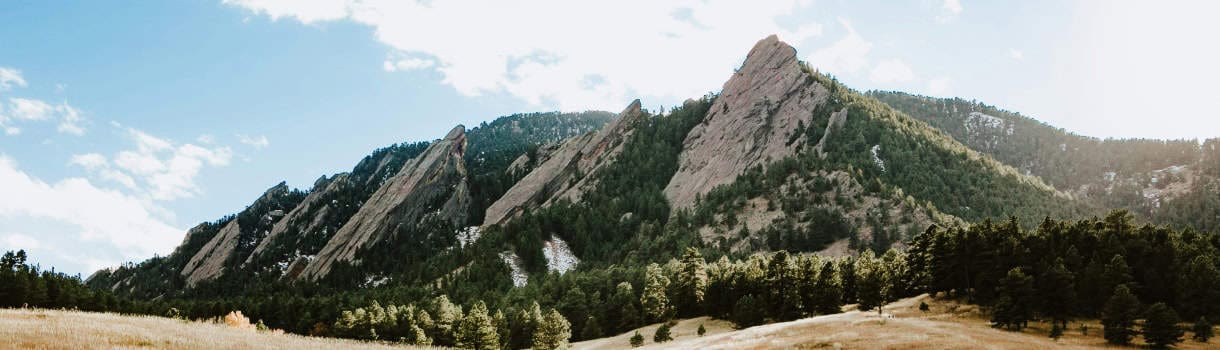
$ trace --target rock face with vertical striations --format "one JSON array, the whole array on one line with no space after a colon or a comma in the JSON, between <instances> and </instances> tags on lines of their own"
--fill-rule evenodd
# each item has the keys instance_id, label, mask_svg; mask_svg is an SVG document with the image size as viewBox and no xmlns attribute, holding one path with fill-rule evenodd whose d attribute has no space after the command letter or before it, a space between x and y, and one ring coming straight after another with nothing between
<instances>
[{"instance_id":1,"label":"rock face with vertical striations","mask_svg":"<svg viewBox=\"0 0 1220 350\"><path fill-rule=\"evenodd\" d=\"M544 161L507 191L503 196L487 208L483 225L494 225L510 220L526 210L546 206L563 199L575 202L580 200L581 196L594 185L591 175L610 162L622 151L623 143L630 135L636 122L645 116L641 109L640 100L635 100L612 122L603 127L600 131L571 138L562 143L557 149L546 152Z\"/></svg>"},{"instance_id":2,"label":"rock face with vertical striations","mask_svg":"<svg viewBox=\"0 0 1220 350\"><path fill-rule=\"evenodd\" d=\"M231 220L189 260L180 273L185 279L189 287L193 287L199 282L217 277L223 273L224 263L236 249L241 235L241 230L237 220Z\"/></svg>"},{"instance_id":3,"label":"rock face with vertical striations","mask_svg":"<svg viewBox=\"0 0 1220 350\"><path fill-rule=\"evenodd\" d=\"M816 107L827 102L830 93L802 69L796 57L796 50L773 35L758 42L749 53L742 66L724 85L721 93L711 107L704 121L692 129L685 139L678 170L664 190L665 195L674 208L690 208L698 196L705 194L717 186L730 183L747 169L795 154L805 141L803 137L792 137L800 125L809 125Z\"/></svg>"},{"instance_id":4,"label":"rock face with vertical striations","mask_svg":"<svg viewBox=\"0 0 1220 350\"><path fill-rule=\"evenodd\" d=\"M327 275L335 263L341 261L356 263L360 262L359 252L403 229L412 229L426 213L435 213L457 225L465 223L470 198L463 159L466 146L465 127L457 126L445 138L430 145L422 154L406 162L398 172L375 192L361 207L358 212L339 229L318 254L301 272L299 278L315 280Z\"/></svg>"}]
</instances>

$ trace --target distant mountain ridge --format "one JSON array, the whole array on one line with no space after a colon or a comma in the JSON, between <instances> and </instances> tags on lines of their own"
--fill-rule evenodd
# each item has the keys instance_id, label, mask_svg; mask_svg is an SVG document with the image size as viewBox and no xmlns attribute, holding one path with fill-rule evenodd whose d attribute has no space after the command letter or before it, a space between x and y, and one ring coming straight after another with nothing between
<instances>
[{"instance_id":1,"label":"distant mountain ridge","mask_svg":"<svg viewBox=\"0 0 1220 350\"><path fill-rule=\"evenodd\" d=\"M373 152L348 173L320 177L309 191L291 190L281 182L240 213L192 228L174 254L95 273L89 285L143 298L208 298L256 294L287 285L315 285L342 290L397 285L448 292L457 281L486 293L503 292L521 284L509 277L538 278L573 267L590 269L664 261L690 245L736 255L783 250L839 255L902 246L932 225L949 225L1013 215L1031 224L1046 216L1073 217L1096 216L1115 208L1181 208L1139 211L1152 221L1217 229L1220 162L1213 139L1200 146L1186 141L1098 140L1071 135L1031 119L964 100L933 99L900 93L855 91L796 59L796 50L773 35L758 42L719 94L693 99L670 111L646 111L635 100L617 115L605 112L524 114L505 117L469 130L459 126L437 141L395 145ZM1147 203L1149 185L1165 196ZM1139 184L1139 201L1126 199Z\"/></svg>"}]
</instances>

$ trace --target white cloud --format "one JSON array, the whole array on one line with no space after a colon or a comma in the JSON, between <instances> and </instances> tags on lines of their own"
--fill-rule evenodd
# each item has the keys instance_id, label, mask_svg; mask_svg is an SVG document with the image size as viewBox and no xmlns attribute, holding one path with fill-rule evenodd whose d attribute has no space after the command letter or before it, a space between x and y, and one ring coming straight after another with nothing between
<instances>
[{"instance_id":1,"label":"white cloud","mask_svg":"<svg viewBox=\"0 0 1220 350\"><path fill-rule=\"evenodd\" d=\"M759 2L686 0L667 2L636 0L608 2L577 2L557 0L514 2L483 0L429 1L336 0L329 1L224 0L228 3L276 20L287 18L312 25L339 20L351 21L371 27L376 39L390 48L390 58L380 64L387 71L426 69L441 73L443 83L468 96L507 93L533 105L566 110L602 109L617 110L635 97L678 101L716 91L756 41L776 32L782 39L800 41L819 35L822 27L808 22L782 26L775 19L792 13L808 1L788 0ZM557 16L553 13L596 14L579 16Z\"/></svg>"},{"instance_id":2,"label":"white cloud","mask_svg":"<svg viewBox=\"0 0 1220 350\"><path fill-rule=\"evenodd\" d=\"M23 87L28 86L20 71L12 68L0 67L0 91L9 90L14 86Z\"/></svg>"},{"instance_id":3,"label":"white cloud","mask_svg":"<svg viewBox=\"0 0 1220 350\"><path fill-rule=\"evenodd\" d=\"M8 115L17 120L38 121L49 119L55 113L55 107L48 104L40 100L21 98L9 98L9 111Z\"/></svg>"},{"instance_id":4,"label":"white cloud","mask_svg":"<svg viewBox=\"0 0 1220 350\"><path fill-rule=\"evenodd\" d=\"M931 79L928 83L924 93L931 96L939 96L944 97L951 93L952 79L945 77L939 77L941 78Z\"/></svg>"},{"instance_id":5,"label":"white cloud","mask_svg":"<svg viewBox=\"0 0 1220 350\"><path fill-rule=\"evenodd\" d=\"M81 166L102 179L114 181L150 199L162 201L193 197L202 191L195 182L195 178L205 166L225 166L229 164L233 155L230 148L221 146L209 148L192 144L177 144L135 129L127 129L128 136L136 143L136 149L120 151L109 161L102 155L94 153L74 155L68 163Z\"/></svg>"},{"instance_id":6,"label":"white cloud","mask_svg":"<svg viewBox=\"0 0 1220 350\"><path fill-rule=\"evenodd\" d=\"M83 119L79 110L64 102L58 105L53 105L38 99L11 97L6 109L0 109L0 128L4 128L7 135L15 135L20 133L20 128L12 124L16 122L45 121L53 119L60 119L57 131L75 135L83 135L85 131L81 124Z\"/></svg>"},{"instance_id":7,"label":"white cloud","mask_svg":"<svg viewBox=\"0 0 1220 350\"><path fill-rule=\"evenodd\" d=\"M389 72L402 71L408 71L412 70L430 68L435 65L435 61L429 59L417 58L408 58L400 60L392 61L388 60L383 63L383 69Z\"/></svg>"},{"instance_id":8,"label":"white cloud","mask_svg":"<svg viewBox=\"0 0 1220 350\"><path fill-rule=\"evenodd\" d=\"M96 187L84 178L68 178L52 184L30 176L19 169L17 163L6 155L0 154L0 193L5 193L0 198L0 222L5 222L7 227L16 227L41 222L49 222L69 228L73 236L66 239L88 243L94 248L77 251L75 255L81 260L97 260L107 255L102 250L110 249L118 251L122 260L145 258L151 254L167 254L182 237L184 230L173 227L152 213L164 211L136 197ZM41 245L27 236L9 234L5 239L5 244ZM39 233L40 239L56 233ZM115 264L121 261L111 257L109 263Z\"/></svg>"},{"instance_id":9,"label":"white cloud","mask_svg":"<svg viewBox=\"0 0 1220 350\"><path fill-rule=\"evenodd\" d=\"M937 16L936 20L941 23L946 23L954 19L961 14L964 10L959 0L943 0L941 8L942 13Z\"/></svg>"},{"instance_id":10,"label":"white cloud","mask_svg":"<svg viewBox=\"0 0 1220 350\"><path fill-rule=\"evenodd\" d=\"M814 51L809 57L808 61L813 67L821 72L834 75L849 74L854 74L869 64L866 57L874 44L863 39L846 19L839 19L840 23L847 32L845 36L829 46Z\"/></svg>"},{"instance_id":11,"label":"white cloud","mask_svg":"<svg viewBox=\"0 0 1220 350\"><path fill-rule=\"evenodd\" d=\"M1017 60L1022 60L1024 57L1023 51L1014 48L1010 48L1008 52L1008 56L1012 59Z\"/></svg>"},{"instance_id":12,"label":"white cloud","mask_svg":"<svg viewBox=\"0 0 1220 350\"><path fill-rule=\"evenodd\" d=\"M3 236L0 240L3 244L3 250L16 249L23 249L28 250L33 249L37 249L41 247L41 243L36 239L27 235L15 233L11 233Z\"/></svg>"},{"instance_id":13,"label":"white cloud","mask_svg":"<svg viewBox=\"0 0 1220 350\"><path fill-rule=\"evenodd\" d=\"M269 140L265 135L261 135L254 137L242 134L238 134L239 142L246 145L259 149L269 146Z\"/></svg>"},{"instance_id":14,"label":"white cloud","mask_svg":"<svg viewBox=\"0 0 1220 350\"><path fill-rule=\"evenodd\" d=\"M880 62L873 68L870 74L870 80L875 83L883 84L904 83L914 80L915 75L911 68L903 61L899 59L888 59Z\"/></svg>"}]
</instances>

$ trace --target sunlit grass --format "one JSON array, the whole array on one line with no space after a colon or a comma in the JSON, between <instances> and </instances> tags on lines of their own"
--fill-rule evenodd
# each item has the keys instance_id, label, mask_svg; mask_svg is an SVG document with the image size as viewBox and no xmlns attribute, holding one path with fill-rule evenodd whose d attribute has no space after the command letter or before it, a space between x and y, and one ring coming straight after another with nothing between
<instances>
[{"instance_id":1,"label":"sunlit grass","mask_svg":"<svg viewBox=\"0 0 1220 350\"><path fill-rule=\"evenodd\" d=\"M120 315L116 314L34 309L2 309L0 313L0 348L49 349L120 349L143 348L190 349L324 349L334 348L355 349L413 349L418 347L397 346L392 344L308 337L267 331L263 332L254 331L252 327L233 327L218 323L185 321L161 317Z\"/></svg>"}]
</instances>

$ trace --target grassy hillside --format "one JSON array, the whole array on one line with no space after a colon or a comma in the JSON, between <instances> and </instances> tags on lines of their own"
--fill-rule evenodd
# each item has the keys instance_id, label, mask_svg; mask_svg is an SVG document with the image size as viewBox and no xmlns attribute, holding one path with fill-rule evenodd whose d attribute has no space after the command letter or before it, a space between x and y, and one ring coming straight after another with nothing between
<instances>
[{"instance_id":1,"label":"grassy hillside","mask_svg":"<svg viewBox=\"0 0 1220 350\"><path fill-rule=\"evenodd\" d=\"M161 317L141 316L126 316L117 314L33 309L0 309L0 347L8 347L38 349L100 349L123 348L200 349L422 349L418 347L400 346L389 344L309 337L287 334L244 330L216 323L191 322Z\"/></svg>"},{"instance_id":2,"label":"grassy hillside","mask_svg":"<svg viewBox=\"0 0 1220 350\"><path fill-rule=\"evenodd\" d=\"M846 306L847 312L736 330L726 330L716 321L701 318L681 321L675 329L674 341L657 344L651 340L657 325L639 328L638 332L646 338L643 349L737 349L838 348L849 349L872 348L899 349L1042 349L1051 348L1074 349L1093 349L1110 348L1102 337L1101 326L1096 320L1077 321L1058 341L1049 337L1049 323L1031 323L1031 327L1022 332L1010 332L992 328L976 306L949 300L932 298L925 294L886 305L884 315L873 312L862 312ZM631 331L619 336L574 343L573 349L631 349L628 338L636 331ZM1176 349L1215 349L1217 340L1207 343L1189 341L1179 344ZM700 338L694 331L703 322L709 333ZM1089 326L1088 335L1083 335L1078 327L1082 324ZM919 311L920 302L929 304L929 311Z\"/></svg>"}]
</instances>

